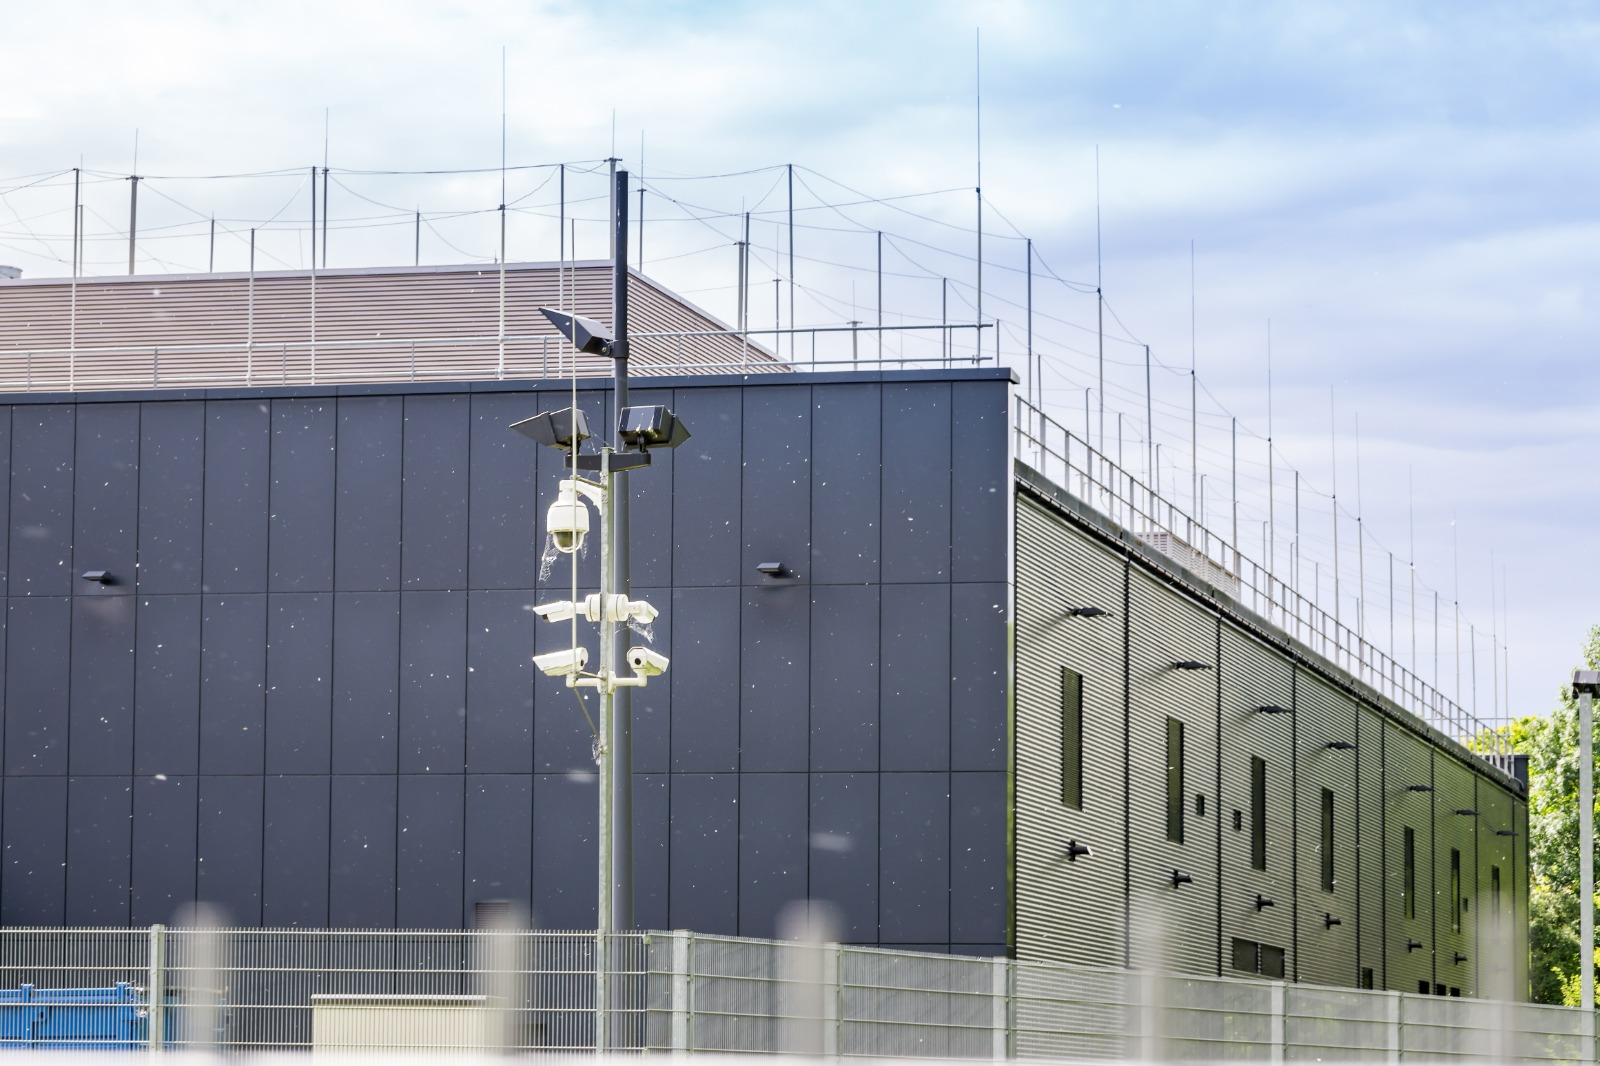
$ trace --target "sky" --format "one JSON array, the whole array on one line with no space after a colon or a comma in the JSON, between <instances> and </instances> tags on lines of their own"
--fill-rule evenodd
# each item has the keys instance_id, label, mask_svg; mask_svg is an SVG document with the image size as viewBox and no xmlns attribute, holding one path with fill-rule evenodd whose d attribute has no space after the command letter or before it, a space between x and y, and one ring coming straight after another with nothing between
<instances>
[{"instance_id":1,"label":"sky","mask_svg":"<svg viewBox=\"0 0 1600 1066\"><path fill-rule=\"evenodd\" d=\"M507 258L549 260L558 254L557 163L566 163L568 233L583 258L605 254L602 160L614 154L645 181L645 271L732 322L743 211L751 212L751 326L875 321L878 232L884 233L883 314L888 325L975 319L979 149L983 191L983 317L999 325L1001 359L1027 378L1027 239L1033 240L1033 337L1045 410L1081 437L1085 388L1111 421L1105 450L1144 477L1145 440L1161 442L1164 492L1190 511L1197 472L1206 474L1207 524L1230 538L1235 418L1242 545L1286 574L1294 547L1293 470L1301 474L1300 583L1316 578L1331 603L1334 488L1338 489L1342 617L1358 614L1377 645L1395 656L1412 666L1411 561L1418 581L1417 672L1463 703L1485 717L1548 710L1600 612L1594 550L1597 221L1592 175L1600 171L1598 12L1584 3L1231 2L673 2L361 3L84 2L67 7L0 1L0 259L39 277L68 272L72 167L84 169L85 272L125 272L128 174L141 173L140 273L245 268L253 228L261 268L307 266L310 166L332 167L330 264L494 261L500 203L507 203ZM796 300L788 302L786 164L796 172ZM1199 471L1189 452L1191 357L1198 379ZM889 339L887 354L937 351L926 332ZM1454 662L1455 600L1478 645ZM1263 553L1269 424L1273 449L1270 542ZM1145 420L1144 345L1152 352L1151 420ZM1432 653L1439 593L1440 664Z\"/></svg>"}]
</instances>

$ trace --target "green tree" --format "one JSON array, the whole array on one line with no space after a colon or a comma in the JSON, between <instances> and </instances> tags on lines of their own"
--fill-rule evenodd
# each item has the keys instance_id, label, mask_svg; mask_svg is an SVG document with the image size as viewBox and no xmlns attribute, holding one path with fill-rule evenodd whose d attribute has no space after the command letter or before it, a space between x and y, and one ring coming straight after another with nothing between
<instances>
[{"instance_id":1,"label":"green tree","mask_svg":"<svg viewBox=\"0 0 1600 1066\"><path fill-rule=\"evenodd\" d=\"M1519 718L1508 726L1515 751L1528 755L1529 798L1530 928L1530 973L1533 997L1538 1002L1577 1005L1579 981L1579 828L1578 815L1579 739L1577 703L1568 685L1562 685L1559 705L1548 715ZM1590 629L1583 657L1589 668L1600 669L1600 625Z\"/></svg>"}]
</instances>

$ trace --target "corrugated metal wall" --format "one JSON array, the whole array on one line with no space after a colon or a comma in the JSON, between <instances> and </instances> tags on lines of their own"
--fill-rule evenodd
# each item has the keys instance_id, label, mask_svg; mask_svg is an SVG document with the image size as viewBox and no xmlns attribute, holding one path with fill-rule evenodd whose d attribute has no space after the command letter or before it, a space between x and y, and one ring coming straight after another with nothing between
<instances>
[{"instance_id":1,"label":"corrugated metal wall","mask_svg":"<svg viewBox=\"0 0 1600 1066\"><path fill-rule=\"evenodd\" d=\"M1058 510L1043 487L1019 493L1016 520L1015 943L1018 957L1110 963L1129 963L1232 974L1234 939L1283 950L1287 978L1320 984L1372 986L1416 992L1421 981L1470 994L1481 987L1472 958L1488 950L1473 923L1487 919L1488 867L1499 860L1518 994L1525 995L1526 805L1488 766L1478 768L1347 685L1337 672L1288 644L1222 598L1184 587L1181 576L1064 501ZM1061 667L1083 673L1083 810L1061 803ZM1168 716L1184 722L1184 842L1169 840L1166 821ZM1252 866L1252 756L1265 762L1265 870ZM1333 793L1334 886L1322 882L1322 792ZM1450 847L1462 851L1463 930L1450 931ZM1415 831L1415 917L1405 916L1404 828ZM1067 841L1090 844L1095 854L1067 861ZM1074 616L1074 606L1107 610L1099 617ZM1519 837L1492 835L1515 820ZM1174 871L1194 878L1174 889Z\"/></svg>"},{"instance_id":2,"label":"corrugated metal wall","mask_svg":"<svg viewBox=\"0 0 1600 1066\"><path fill-rule=\"evenodd\" d=\"M571 351L538 310L540 306L568 308L606 323L611 319L610 264L589 262L564 271L552 264L508 264L504 274L504 357L500 350L501 272L493 266L344 271L158 276L0 282L0 391L325 383L389 380L467 380L571 375ZM731 366L777 367L765 349L729 336L690 338L639 338L631 350L636 373L708 373ZM727 327L635 272L629 285L632 333L720 330ZM608 376L611 363L602 356L580 357L580 376Z\"/></svg>"},{"instance_id":3,"label":"corrugated metal wall","mask_svg":"<svg viewBox=\"0 0 1600 1066\"><path fill-rule=\"evenodd\" d=\"M1473 963L1477 988L1486 996L1504 995L1507 989L1516 988L1523 967L1513 964L1513 909L1516 899L1515 856L1520 847L1515 837L1502 834L1515 831L1514 808L1510 797L1480 780L1475 780L1476 798L1476 889L1471 905L1476 918L1473 924L1477 940Z\"/></svg>"},{"instance_id":4,"label":"corrugated metal wall","mask_svg":"<svg viewBox=\"0 0 1600 1066\"><path fill-rule=\"evenodd\" d=\"M1293 672L1288 659L1238 628L1224 622L1221 631L1221 794L1225 825L1221 835L1222 884L1221 943L1225 972L1230 962L1229 946L1235 937L1284 949L1286 976L1296 973L1294 931L1296 846L1293 748L1294 714L1262 713L1261 706L1294 707ZM1251 756L1262 758L1266 765L1266 869L1252 867ZM1234 811L1239 812L1238 830L1233 829ZM1273 902L1258 907L1258 897Z\"/></svg>"},{"instance_id":5,"label":"corrugated metal wall","mask_svg":"<svg viewBox=\"0 0 1600 1066\"><path fill-rule=\"evenodd\" d=\"M1297 921L1298 971L1299 979L1316 983L1360 986L1357 962L1358 905L1356 749L1331 748L1329 744L1357 742L1357 707L1354 701L1302 666L1296 671L1296 724L1299 864ZM1329 891L1323 881L1323 789L1331 791L1333 798L1332 840L1333 888Z\"/></svg>"},{"instance_id":6,"label":"corrugated metal wall","mask_svg":"<svg viewBox=\"0 0 1600 1066\"><path fill-rule=\"evenodd\" d=\"M1215 861L1217 842L1216 616L1173 592L1152 575L1136 569L1130 573L1129 627L1129 871L1132 957L1135 965L1163 967L1192 972L1213 972L1216 965L1218 881ZM1169 716L1184 723L1182 821L1184 842L1168 840L1166 724ZM1201 664L1205 669L1175 669L1177 663ZM1173 884L1177 873L1191 877L1192 883ZM1197 813L1196 797L1205 797L1204 815Z\"/></svg>"},{"instance_id":7,"label":"corrugated metal wall","mask_svg":"<svg viewBox=\"0 0 1600 1066\"><path fill-rule=\"evenodd\" d=\"M1115 964L1125 963L1124 730L1125 565L1025 498L1017 508L1016 626L1015 941L1019 957ZM1061 801L1061 667L1069 668L1083 675L1083 810L1070 809ZM1091 847L1093 853L1068 861L1065 850L1070 839ZM1095 606L1108 613L1090 618L1070 616L1069 607Z\"/></svg>"}]
</instances>

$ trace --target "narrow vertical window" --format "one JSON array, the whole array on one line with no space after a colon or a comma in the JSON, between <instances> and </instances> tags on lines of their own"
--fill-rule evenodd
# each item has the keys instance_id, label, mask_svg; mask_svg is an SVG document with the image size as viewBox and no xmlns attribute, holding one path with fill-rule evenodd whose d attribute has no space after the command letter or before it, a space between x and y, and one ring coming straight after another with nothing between
<instances>
[{"instance_id":1,"label":"narrow vertical window","mask_svg":"<svg viewBox=\"0 0 1600 1066\"><path fill-rule=\"evenodd\" d=\"M1451 928L1453 932L1460 932L1462 924L1462 901L1461 853L1458 849L1452 848L1450 862L1451 896L1452 901Z\"/></svg>"},{"instance_id":2,"label":"narrow vertical window","mask_svg":"<svg viewBox=\"0 0 1600 1066\"><path fill-rule=\"evenodd\" d=\"M1325 788L1321 789L1321 884L1324 891L1333 892L1335 887L1334 842L1334 794L1330 789Z\"/></svg>"},{"instance_id":3,"label":"narrow vertical window","mask_svg":"<svg viewBox=\"0 0 1600 1066\"><path fill-rule=\"evenodd\" d=\"M1184 792L1185 788L1184 767L1184 722L1169 716L1166 720L1166 835L1168 840L1179 843L1184 843Z\"/></svg>"},{"instance_id":4,"label":"narrow vertical window","mask_svg":"<svg viewBox=\"0 0 1600 1066\"><path fill-rule=\"evenodd\" d=\"M1403 827L1403 836L1402 876L1403 908L1405 917L1414 919L1416 915L1416 875L1415 832L1411 827Z\"/></svg>"},{"instance_id":5,"label":"narrow vertical window","mask_svg":"<svg viewBox=\"0 0 1600 1066\"><path fill-rule=\"evenodd\" d=\"M1064 666L1061 670L1061 695L1060 720L1061 802L1068 807L1081 810L1083 806L1083 767L1082 752L1083 710L1082 675Z\"/></svg>"},{"instance_id":6,"label":"narrow vertical window","mask_svg":"<svg viewBox=\"0 0 1600 1066\"><path fill-rule=\"evenodd\" d=\"M1491 895L1491 920L1498 923L1500 917L1501 899L1501 885L1500 868L1496 865L1491 867L1491 877L1490 881Z\"/></svg>"},{"instance_id":7,"label":"narrow vertical window","mask_svg":"<svg viewBox=\"0 0 1600 1066\"><path fill-rule=\"evenodd\" d=\"M1266 870L1266 764L1261 757L1251 756L1251 864L1255 869Z\"/></svg>"}]
</instances>

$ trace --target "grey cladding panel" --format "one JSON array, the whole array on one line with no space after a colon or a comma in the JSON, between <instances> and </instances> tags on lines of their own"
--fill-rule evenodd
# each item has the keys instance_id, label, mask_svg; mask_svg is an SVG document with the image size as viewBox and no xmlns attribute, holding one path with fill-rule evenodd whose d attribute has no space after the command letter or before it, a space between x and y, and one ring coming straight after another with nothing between
<instances>
[{"instance_id":1,"label":"grey cladding panel","mask_svg":"<svg viewBox=\"0 0 1600 1066\"><path fill-rule=\"evenodd\" d=\"M330 779L325 776L272 776L265 779L263 827L264 858L262 896L262 922L267 926L321 928L328 926L330 809Z\"/></svg>"},{"instance_id":2,"label":"grey cladding panel","mask_svg":"<svg viewBox=\"0 0 1600 1066\"><path fill-rule=\"evenodd\" d=\"M339 593L334 596L333 702L332 764L335 773L393 773L397 770L399 603L398 593Z\"/></svg>"},{"instance_id":3,"label":"grey cladding panel","mask_svg":"<svg viewBox=\"0 0 1600 1066\"><path fill-rule=\"evenodd\" d=\"M136 581L139 473L138 468L140 406L133 404L83 404L77 413L74 491L73 590L81 595L97 597L132 594ZM87 570L105 570L112 578L111 583L87 582L76 576Z\"/></svg>"},{"instance_id":4,"label":"grey cladding panel","mask_svg":"<svg viewBox=\"0 0 1600 1066\"><path fill-rule=\"evenodd\" d=\"M468 593L466 758L468 770L483 773L530 773L533 765L533 670L531 662L534 616L528 608L534 603L533 593L494 589Z\"/></svg>"},{"instance_id":5,"label":"grey cladding panel","mask_svg":"<svg viewBox=\"0 0 1600 1066\"><path fill-rule=\"evenodd\" d=\"M1000 771L1006 768L1008 751L1007 730L1007 621L1008 587L1002 583L955 584L950 587L951 681L949 688L951 727L950 740L953 771Z\"/></svg>"},{"instance_id":6,"label":"grey cladding panel","mask_svg":"<svg viewBox=\"0 0 1600 1066\"><path fill-rule=\"evenodd\" d=\"M680 772L734 771L739 765L739 677L738 673L740 590L736 588L682 588L675 590L671 607L675 621L669 679L675 712L672 727L673 770Z\"/></svg>"},{"instance_id":7,"label":"grey cladding panel","mask_svg":"<svg viewBox=\"0 0 1600 1066\"><path fill-rule=\"evenodd\" d=\"M1122 965L1125 959L1124 852L1124 626L1125 564L1090 543L1063 519L1023 496L1017 501L1015 783L1016 943L1019 958ZM1081 677L1082 721L1081 754L1083 804L1080 810L1063 802L1063 668ZM1069 615L1072 607L1095 607L1107 613L1096 618ZM1067 859L1068 841L1091 848L1093 854Z\"/></svg>"},{"instance_id":8,"label":"grey cladding panel","mask_svg":"<svg viewBox=\"0 0 1600 1066\"><path fill-rule=\"evenodd\" d=\"M246 926L261 924L261 910L264 780L261 776L208 776L199 779L198 875L197 897L220 907L227 920Z\"/></svg>"},{"instance_id":9,"label":"grey cladding panel","mask_svg":"<svg viewBox=\"0 0 1600 1066\"><path fill-rule=\"evenodd\" d=\"M656 449L647 468L626 475L630 494L630 562L633 587L669 587L672 580L673 542L669 533L673 527L673 474L675 449ZM676 401L671 390L630 391L629 403L634 406L660 405L671 408Z\"/></svg>"},{"instance_id":10,"label":"grey cladding panel","mask_svg":"<svg viewBox=\"0 0 1600 1066\"><path fill-rule=\"evenodd\" d=\"M742 773L739 778L739 935L770 938L781 936L777 919L786 903L807 898L808 882L808 777L803 773Z\"/></svg>"},{"instance_id":11,"label":"grey cladding panel","mask_svg":"<svg viewBox=\"0 0 1600 1066\"><path fill-rule=\"evenodd\" d=\"M534 775L533 884L532 888L534 915L543 928L568 929L594 928L596 909L596 862L595 830L597 814L596 776L592 771Z\"/></svg>"},{"instance_id":12,"label":"grey cladding panel","mask_svg":"<svg viewBox=\"0 0 1600 1066\"><path fill-rule=\"evenodd\" d=\"M201 647L201 595L141 596L137 599L136 670L133 741L134 773L139 774L195 774L199 765L199 707ZM191 785L190 806L194 803Z\"/></svg>"},{"instance_id":13,"label":"grey cladding panel","mask_svg":"<svg viewBox=\"0 0 1600 1066\"><path fill-rule=\"evenodd\" d=\"M811 579L813 583L872 583L878 580L881 537L880 489L884 471L880 456L882 405L881 386L848 384L813 390L811 515L816 516L812 532Z\"/></svg>"},{"instance_id":14,"label":"grey cladding panel","mask_svg":"<svg viewBox=\"0 0 1600 1066\"><path fill-rule=\"evenodd\" d=\"M1297 671L1296 718L1298 749L1299 931L1299 978L1313 983L1351 986L1359 984L1357 938L1360 915L1357 908L1356 779L1356 751L1328 748L1333 741L1352 742L1358 734L1356 702L1303 668ZM1334 885L1331 891L1324 886L1323 789L1333 794L1332 853ZM1329 926L1329 915L1340 922Z\"/></svg>"},{"instance_id":15,"label":"grey cladding panel","mask_svg":"<svg viewBox=\"0 0 1600 1066\"><path fill-rule=\"evenodd\" d=\"M467 541L469 440L470 436L469 397L459 396L410 396L404 400L404 442L401 576L406 589L461 589L467 586Z\"/></svg>"},{"instance_id":16,"label":"grey cladding panel","mask_svg":"<svg viewBox=\"0 0 1600 1066\"><path fill-rule=\"evenodd\" d=\"M135 597L131 595L74 597L73 604L69 747L71 772L82 774L128 774L133 769L133 706L135 671Z\"/></svg>"},{"instance_id":17,"label":"grey cladding panel","mask_svg":"<svg viewBox=\"0 0 1600 1066\"><path fill-rule=\"evenodd\" d=\"M942 382L883 386L882 464L888 475L882 484L882 578L885 583L946 581L950 578L952 543L951 498L952 459L950 386Z\"/></svg>"},{"instance_id":18,"label":"grey cladding panel","mask_svg":"<svg viewBox=\"0 0 1600 1066\"><path fill-rule=\"evenodd\" d=\"M402 443L404 405L401 397L343 397L338 403L338 441L336 467L337 504L336 511L335 572L336 587L341 590L386 590L400 587Z\"/></svg>"},{"instance_id":19,"label":"grey cladding panel","mask_svg":"<svg viewBox=\"0 0 1600 1066\"><path fill-rule=\"evenodd\" d=\"M672 685L659 677L648 685L634 690L631 695L634 773L667 773L671 768L671 729ZM637 632L630 639L637 643L645 643L664 652L672 647L672 619L670 611L664 611L650 627L652 639L646 643ZM658 605L671 604L671 589L640 588L636 586L632 595Z\"/></svg>"},{"instance_id":20,"label":"grey cladding panel","mask_svg":"<svg viewBox=\"0 0 1600 1066\"><path fill-rule=\"evenodd\" d=\"M74 777L68 781L67 802L66 883L65 923L85 927L115 927L129 924L131 860L131 780L126 776Z\"/></svg>"},{"instance_id":21,"label":"grey cladding panel","mask_svg":"<svg viewBox=\"0 0 1600 1066\"><path fill-rule=\"evenodd\" d=\"M74 411L72 407L51 405L15 408L11 442L9 596L67 595L75 590L72 571Z\"/></svg>"},{"instance_id":22,"label":"grey cladding panel","mask_svg":"<svg viewBox=\"0 0 1600 1066\"><path fill-rule=\"evenodd\" d=\"M264 769L265 672L267 625L265 595L204 596L200 728L200 765L202 773L262 773Z\"/></svg>"},{"instance_id":23,"label":"grey cladding panel","mask_svg":"<svg viewBox=\"0 0 1600 1066\"><path fill-rule=\"evenodd\" d=\"M461 773L465 768L466 593L410 591L401 594L400 770L409 773Z\"/></svg>"},{"instance_id":24,"label":"grey cladding panel","mask_svg":"<svg viewBox=\"0 0 1600 1066\"><path fill-rule=\"evenodd\" d=\"M1003 382L953 383L952 388L952 571L955 582L1003 582L1007 577L1006 509L1002 504L1010 490L1008 461L1010 385Z\"/></svg>"},{"instance_id":25,"label":"grey cladding panel","mask_svg":"<svg viewBox=\"0 0 1600 1066\"><path fill-rule=\"evenodd\" d=\"M882 588L883 618L880 712L882 717L881 769L888 771L947 771L950 766L950 695L951 587L947 584L887 585Z\"/></svg>"},{"instance_id":26,"label":"grey cladding panel","mask_svg":"<svg viewBox=\"0 0 1600 1066\"><path fill-rule=\"evenodd\" d=\"M395 925L395 869L398 810L397 805L397 776L387 775L342 775L331 777L329 871L329 923L331 927L386 928Z\"/></svg>"},{"instance_id":27,"label":"grey cladding panel","mask_svg":"<svg viewBox=\"0 0 1600 1066\"><path fill-rule=\"evenodd\" d=\"M951 924L950 937L953 944L993 944L1006 940L1007 884L1007 781L1004 773L960 773L951 773Z\"/></svg>"},{"instance_id":28,"label":"grey cladding panel","mask_svg":"<svg viewBox=\"0 0 1600 1066\"><path fill-rule=\"evenodd\" d=\"M879 646L880 588L869 585L853 586L812 586L810 659L811 718L810 754L812 770L828 772L877 770L879 763Z\"/></svg>"},{"instance_id":29,"label":"grey cladding panel","mask_svg":"<svg viewBox=\"0 0 1600 1066\"><path fill-rule=\"evenodd\" d=\"M142 405L140 422L139 549L138 592L145 594L187 593L201 591L202 570L205 409L202 403L178 402L153 402Z\"/></svg>"},{"instance_id":30,"label":"grey cladding panel","mask_svg":"<svg viewBox=\"0 0 1600 1066\"><path fill-rule=\"evenodd\" d=\"M12 468L12 443L13 407L9 405L0 405L0 473L0 510L0 593L8 594L9 547L11 535L10 504L10 484Z\"/></svg>"},{"instance_id":31,"label":"grey cladding panel","mask_svg":"<svg viewBox=\"0 0 1600 1066\"><path fill-rule=\"evenodd\" d=\"M141 773L133 778L131 893L130 924L138 926L172 922L181 906L196 899L197 796L198 783L195 777Z\"/></svg>"},{"instance_id":32,"label":"grey cladding panel","mask_svg":"<svg viewBox=\"0 0 1600 1066\"><path fill-rule=\"evenodd\" d=\"M265 400L211 401L206 408L205 515L203 578L207 592L260 592L267 584L270 475L271 408Z\"/></svg>"},{"instance_id":33,"label":"grey cladding panel","mask_svg":"<svg viewBox=\"0 0 1600 1066\"><path fill-rule=\"evenodd\" d=\"M808 587L799 584L745 589L740 633L742 694L740 769L747 771L806 771L809 723L809 639L810 603ZM648 688L634 693L635 706L649 706Z\"/></svg>"},{"instance_id":34,"label":"grey cladding panel","mask_svg":"<svg viewBox=\"0 0 1600 1066\"><path fill-rule=\"evenodd\" d=\"M533 784L531 775L525 774L473 774L466 777L465 841L464 865L466 921L470 921L475 905L481 901L510 900L526 911L531 905L533 806Z\"/></svg>"},{"instance_id":35,"label":"grey cladding panel","mask_svg":"<svg viewBox=\"0 0 1600 1066\"><path fill-rule=\"evenodd\" d=\"M332 594L280 593L267 596L267 667L265 763L267 773L315 774L328 772L331 768L333 608Z\"/></svg>"},{"instance_id":36,"label":"grey cladding panel","mask_svg":"<svg viewBox=\"0 0 1600 1066\"><path fill-rule=\"evenodd\" d=\"M0 871L0 922L7 926L60 926L64 920L68 780L62 776L45 777L12 777L5 780L3 812L3 867Z\"/></svg>"},{"instance_id":37,"label":"grey cladding panel","mask_svg":"<svg viewBox=\"0 0 1600 1066\"><path fill-rule=\"evenodd\" d=\"M643 929L667 928L669 923L670 809L670 775L663 773L636 773L634 779L634 896L636 925Z\"/></svg>"},{"instance_id":38,"label":"grey cladding panel","mask_svg":"<svg viewBox=\"0 0 1600 1066\"><path fill-rule=\"evenodd\" d=\"M879 851L880 935L884 944L947 943L950 938L950 790L948 773L885 773L879 775L881 833Z\"/></svg>"},{"instance_id":39,"label":"grey cladding panel","mask_svg":"<svg viewBox=\"0 0 1600 1066\"><path fill-rule=\"evenodd\" d=\"M398 805L400 828L396 868L396 924L403 928L459 928L463 922L463 852L464 776L460 775L401 775L398 780Z\"/></svg>"},{"instance_id":40,"label":"grey cladding panel","mask_svg":"<svg viewBox=\"0 0 1600 1066\"><path fill-rule=\"evenodd\" d=\"M673 452L673 578L677 587L739 584L743 539L741 531L741 391L737 389L706 388L678 391L675 411L692 430L692 438Z\"/></svg>"},{"instance_id":41,"label":"grey cladding panel","mask_svg":"<svg viewBox=\"0 0 1600 1066\"><path fill-rule=\"evenodd\" d=\"M816 773L810 775L810 898L830 902L840 910L842 941L853 943L876 943L878 939L878 887L879 799L876 774Z\"/></svg>"},{"instance_id":42,"label":"grey cladding panel","mask_svg":"<svg viewBox=\"0 0 1600 1066\"><path fill-rule=\"evenodd\" d=\"M269 554L269 590L274 591L325 591L333 588L334 567L335 471L337 425L335 407L330 400L276 400L272 402L272 422Z\"/></svg>"},{"instance_id":43,"label":"grey cladding panel","mask_svg":"<svg viewBox=\"0 0 1600 1066\"><path fill-rule=\"evenodd\" d=\"M509 428L512 423L537 413L533 396L526 394L476 394L471 397L470 456L467 518L470 556L470 587L474 589L533 588L541 545L535 541L539 504L537 469L539 446Z\"/></svg>"},{"instance_id":44,"label":"grey cladding panel","mask_svg":"<svg viewBox=\"0 0 1600 1066\"><path fill-rule=\"evenodd\" d=\"M764 579L755 567L766 562L779 562L791 573L810 579L812 389L807 386L768 386L748 392L743 408L743 554L739 580L748 583L761 583Z\"/></svg>"},{"instance_id":45,"label":"grey cladding panel","mask_svg":"<svg viewBox=\"0 0 1600 1066\"><path fill-rule=\"evenodd\" d=\"M10 775L62 774L67 771L67 752L71 600L58 597L12 597L8 600L6 693L4 751L6 772Z\"/></svg>"},{"instance_id":46,"label":"grey cladding panel","mask_svg":"<svg viewBox=\"0 0 1600 1066\"><path fill-rule=\"evenodd\" d=\"M736 934L738 930L738 836L739 832L738 781L737 775L680 773L672 775L672 861L670 877L670 918L673 928L687 928L713 934Z\"/></svg>"}]
</instances>

